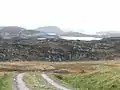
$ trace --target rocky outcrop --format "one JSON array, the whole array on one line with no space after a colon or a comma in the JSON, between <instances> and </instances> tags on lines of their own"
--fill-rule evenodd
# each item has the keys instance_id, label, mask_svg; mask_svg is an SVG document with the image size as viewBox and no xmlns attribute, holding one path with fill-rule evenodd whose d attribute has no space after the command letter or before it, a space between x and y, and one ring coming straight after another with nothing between
<instances>
[{"instance_id":1,"label":"rocky outcrop","mask_svg":"<svg viewBox=\"0 0 120 90\"><path fill-rule=\"evenodd\" d=\"M120 56L120 40L119 38L117 38L112 39L105 39L98 41L69 41L60 39L56 40L53 39L49 40L50 39L42 40L37 40L29 39L23 40L19 39L3 40L1 38L0 43L0 59L1 61L17 59L22 60L42 60L55 61L72 60L95 60L112 59L119 58Z\"/></svg>"}]
</instances>

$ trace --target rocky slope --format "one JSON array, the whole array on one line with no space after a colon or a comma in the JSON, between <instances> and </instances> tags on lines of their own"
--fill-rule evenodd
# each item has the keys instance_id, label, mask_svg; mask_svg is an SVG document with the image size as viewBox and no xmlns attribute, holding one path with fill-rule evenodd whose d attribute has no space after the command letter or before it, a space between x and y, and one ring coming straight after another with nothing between
<instances>
[{"instance_id":1,"label":"rocky slope","mask_svg":"<svg viewBox=\"0 0 120 90\"><path fill-rule=\"evenodd\" d=\"M115 59L120 57L120 38L112 38L108 39L104 39L99 41L70 41L58 39L59 40L34 40L30 39L22 40L17 39L7 40L0 40L0 60L11 60L15 59L24 60L46 60L51 61L51 60L55 61L70 60L96 60L111 59Z\"/></svg>"}]
</instances>

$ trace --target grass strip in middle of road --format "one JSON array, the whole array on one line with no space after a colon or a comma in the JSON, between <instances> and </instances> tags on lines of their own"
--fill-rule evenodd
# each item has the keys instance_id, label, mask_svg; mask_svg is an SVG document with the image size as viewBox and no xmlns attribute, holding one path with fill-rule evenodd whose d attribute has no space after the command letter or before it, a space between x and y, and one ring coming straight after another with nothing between
<instances>
[{"instance_id":1,"label":"grass strip in middle of road","mask_svg":"<svg viewBox=\"0 0 120 90\"><path fill-rule=\"evenodd\" d=\"M27 72L27 74L26 72L23 78L23 79L29 88L33 90L56 90L56 88L55 88L45 80L42 78L40 74L42 73L39 72Z\"/></svg>"}]
</instances>

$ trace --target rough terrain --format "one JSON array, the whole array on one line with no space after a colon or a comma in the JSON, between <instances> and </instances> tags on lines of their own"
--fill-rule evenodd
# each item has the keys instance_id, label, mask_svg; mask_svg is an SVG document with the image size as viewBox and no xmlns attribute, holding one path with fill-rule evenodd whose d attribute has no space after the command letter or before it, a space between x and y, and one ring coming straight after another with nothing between
<instances>
[{"instance_id":1,"label":"rough terrain","mask_svg":"<svg viewBox=\"0 0 120 90\"><path fill-rule=\"evenodd\" d=\"M1 61L12 60L30 60L28 61L34 60L38 60L55 61L64 61L87 60L109 60L116 59L120 57L120 47L119 49L120 43L120 39L115 38L111 38L109 39L105 39L98 41L69 41L60 39L56 40L52 39L53 40L37 40L27 39L25 40L19 39L5 40L1 39L0 42L0 59Z\"/></svg>"}]
</instances>

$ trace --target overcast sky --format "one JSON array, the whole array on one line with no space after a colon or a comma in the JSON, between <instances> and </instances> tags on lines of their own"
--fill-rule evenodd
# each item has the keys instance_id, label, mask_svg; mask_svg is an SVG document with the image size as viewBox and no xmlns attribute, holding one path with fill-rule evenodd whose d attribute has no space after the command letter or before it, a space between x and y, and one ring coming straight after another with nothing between
<instances>
[{"instance_id":1,"label":"overcast sky","mask_svg":"<svg viewBox=\"0 0 120 90\"><path fill-rule=\"evenodd\" d=\"M108 30L116 31L120 31L120 0L0 0L0 26L19 26L27 28L31 28L31 29L43 26L57 26L61 28L61 29L68 30L68 29L73 30L73 29L76 31L88 33L94 33L100 31L110 31Z\"/></svg>"}]
</instances>

